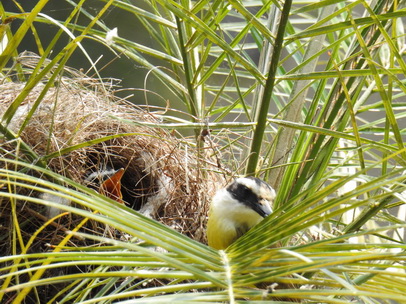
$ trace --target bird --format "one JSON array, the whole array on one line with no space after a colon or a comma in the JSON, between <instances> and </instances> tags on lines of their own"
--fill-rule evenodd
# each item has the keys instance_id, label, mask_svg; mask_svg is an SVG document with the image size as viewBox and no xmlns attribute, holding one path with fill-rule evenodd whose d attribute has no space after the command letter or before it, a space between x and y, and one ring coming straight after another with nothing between
<instances>
[{"instance_id":1,"label":"bird","mask_svg":"<svg viewBox=\"0 0 406 304\"><path fill-rule=\"evenodd\" d=\"M269 185L261 179L254 177L238 177L231 183L218 191L213 198L210 206L206 232L207 234L208 245L214 249L221 250L225 249L254 226L263 220L267 216L272 213L272 203L276 196L275 190Z\"/></svg>"},{"instance_id":2,"label":"bird","mask_svg":"<svg viewBox=\"0 0 406 304\"><path fill-rule=\"evenodd\" d=\"M115 172L104 181L102 183L99 188L99 193L104 195L109 198L113 199L121 204L125 204L123 200L123 197L121 189L122 187L121 182L125 169L123 167Z\"/></svg>"},{"instance_id":3,"label":"bird","mask_svg":"<svg viewBox=\"0 0 406 304\"><path fill-rule=\"evenodd\" d=\"M85 180L85 184L92 187L96 184L99 184L98 191L99 193L120 203L121 204L126 204L123 200L121 180L125 171L123 167L118 170L116 170L109 168L107 168L102 170L94 172L88 175ZM45 192L39 195L40 198L47 201L61 205L71 205L71 201L59 195ZM60 208L53 206L48 206L46 210L46 217L50 219L58 215L63 212Z\"/></svg>"},{"instance_id":4,"label":"bird","mask_svg":"<svg viewBox=\"0 0 406 304\"><path fill-rule=\"evenodd\" d=\"M90 187L95 188L98 186L98 192L103 195L116 201L122 204L124 204L122 192L122 185L121 181L125 171L125 169L121 168L117 170L111 168L107 166L103 166L98 170L88 175L85 180L85 184Z\"/></svg>"}]
</instances>

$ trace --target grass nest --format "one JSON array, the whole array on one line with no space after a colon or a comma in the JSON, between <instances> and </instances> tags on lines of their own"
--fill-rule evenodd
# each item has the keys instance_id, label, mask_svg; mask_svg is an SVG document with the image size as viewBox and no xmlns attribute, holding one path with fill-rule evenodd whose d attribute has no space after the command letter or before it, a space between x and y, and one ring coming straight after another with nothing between
<instances>
[{"instance_id":1,"label":"grass nest","mask_svg":"<svg viewBox=\"0 0 406 304\"><path fill-rule=\"evenodd\" d=\"M113 95L111 88L106 90L106 85L75 71L75 76L60 79L54 86L44 91L47 82L40 83L30 90L29 94L22 98L26 84L13 82L5 78L0 82L0 111L3 115L10 112L17 100L22 100L7 123L3 121L3 126L16 134L40 158L46 159L46 166L53 171L67 177L80 184L97 189L97 183L89 182L89 176L103 169L117 170L124 169L121 185L123 199L128 206L200 242L206 242L205 227L209 202L217 184L222 184L221 177L209 170L202 171L201 164L205 161L198 158L184 139L163 128L146 126L148 122L159 126L160 120L153 114ZM44 206L23 201L17 201L17 217L12 218L12 204L4 195L0 203L0 233L1 237L0 256L10 255L13 221L17 218L21 227L23 236L27 240L47 219L47 212ZM71 229L82 220L74 215L59 217L59 223L50 230L44 230L31 247L33 251L44 250L44 244L53 244L65 236L63 229ZM0 139L0 154L3 159L17 159L30 161L27 153L16 147L16 141L7 136ZM101 234L105 231L105 227L98 227L101 223L92 223L88 229ZM34 196L39 194L22 187L21 194ZM4 168L8 163L3 161L0 165ZM4 186L0 191L8 191Z\"/></svg>"}]
</instances>

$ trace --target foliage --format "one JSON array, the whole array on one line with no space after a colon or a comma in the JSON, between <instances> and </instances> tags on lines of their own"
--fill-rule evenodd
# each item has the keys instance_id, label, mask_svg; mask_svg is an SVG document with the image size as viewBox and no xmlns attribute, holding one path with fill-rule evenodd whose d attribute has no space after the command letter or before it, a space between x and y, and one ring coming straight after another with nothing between
<instances>
[{"instance_id":1,"label":"foliage","mask_svg":"<svg viewBox=\"0 0 406 304\"><path fill-rule=\"evenodd\" d=\"M37 37L36 24L45 23L60 30L46 47L37 38L38 52L43 60L26 81L26 88L2 117L2 135L11 141L7 126L27 93L52 70L52 76L47 83L52 86L77 47L91 60L83 41L93 40L147 68L187 109L187 115L162 114L161 128L193 128L197 139L202 130L210 130L209 143L214 146L221 168L230 168L232 172L260 175L278 190L274 213L225 251L217 252L133 211L43 168L19 160L1 159L6 164L0 172L3 197L13 202L19 200L49 205L54 203L15 192L14 188L19 187L66 197L87 209L64 205L63 210L106 224L128 234L130 242L78 231L72 231L49 251L41 253L28 253L31 242L23 243L19 233L18 218L12 231L15 241L12 255L0 258L1 298L13 291L19 291L13 303L23 303L29 293L49 284L59 284L63 287L55 297L59 303L132 303L167 302L202 303L251 301L257 303L297 299L304 302L331 303L400 303L406 301L405 248L405 184L404 169L406 158L404 121L405 117L405 46L404 19L406 10L397 0L295 2L217 0L213 1L163 0L144 1L100 0L103 5L96 13L92 11L85 0L67 0L73 7L67 19L60 22L41 12L48 1L40 0L31 12L7 12L0 6L2 16L20 18L24 21L13 34L7 29L8 43L0 57L3 76L8 77L10 59L17 54L20 41L31 32ZM111 35L112 30L102 20L110 9L128 12L142 24L154 41L154 47L122 37ZM45 269L71 267L73 264L87 267L85 272L45 277ZM76 248L69 242L74 235L106 244L99 247ZM71 39L59 52L50 54L63 35ZM36 178L26 173L35 170L47 178ZM157 59L164 63L165 69L153 63ZM30 277L27 282L19 282L22 275ZM12 71L20 71L17 62ZM266 281L268 289L260 287Z\"/></svg>"}]
</instances>

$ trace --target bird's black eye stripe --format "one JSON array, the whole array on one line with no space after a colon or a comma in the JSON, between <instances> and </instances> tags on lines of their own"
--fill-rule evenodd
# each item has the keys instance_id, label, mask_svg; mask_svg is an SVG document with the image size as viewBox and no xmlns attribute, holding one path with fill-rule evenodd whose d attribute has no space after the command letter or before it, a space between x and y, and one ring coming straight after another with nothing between
<instances>
[{"instance_id":1,"label":"bird's black eye stripe","mask_svg":"<svg viewBox=\"0 0 406 304\"><path fill-rule=\"evenodd\" d=\"M258 203L259 199L257 195L250 189L246 186L242 184L235 182L230 185L229 185L227 189L233 197L235 199L250 207L251 207L257 203Z\"/></svg>"}]
</instances>

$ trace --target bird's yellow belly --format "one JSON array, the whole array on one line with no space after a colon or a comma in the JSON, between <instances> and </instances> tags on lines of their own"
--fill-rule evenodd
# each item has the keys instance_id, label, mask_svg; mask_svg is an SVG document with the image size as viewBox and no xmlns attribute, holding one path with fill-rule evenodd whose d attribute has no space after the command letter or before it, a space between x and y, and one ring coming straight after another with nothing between
<instances>
[{"instance_id":1,"label":"bird's yellow belly","mask_svg":"<svg viewBox=\"0 0 406 304\"><path fill-rule=\"evenodd\" d=\"M238 224L234 222L224 220L216 221L215 219L211 218L208 223L207 230L208 245L214 249L223 250L227 248L231 244L242 235L249 230L249 226L246 224Z\"/></svg>"}]
</instances>

